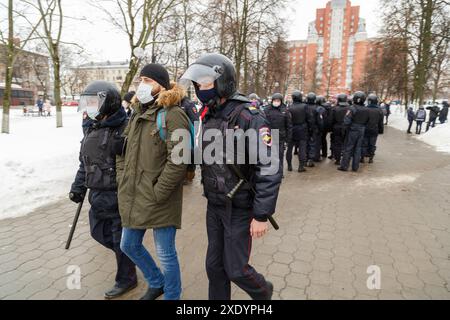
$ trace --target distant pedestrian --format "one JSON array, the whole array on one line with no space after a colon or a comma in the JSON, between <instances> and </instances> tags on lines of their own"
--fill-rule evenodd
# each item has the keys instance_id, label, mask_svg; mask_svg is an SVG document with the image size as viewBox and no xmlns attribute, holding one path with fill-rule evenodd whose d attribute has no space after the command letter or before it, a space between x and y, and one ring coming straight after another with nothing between
<instances>
[{"instance_id":1,"label":"distant pedestrian","mask_svg":"<svg viewBox=\"0 0 450 320\"><path fill-rule=\"evenodd\" d=\"M440 123L443 124L447 121L449 108L449 103L446 101L443 102L443 107L441 111L440 110L439 119Z\"/></svg>"},{"instance_id":2,"label":"distant pedestrian","mask_svg":"<svg viewBox=\"0 0 450 320\"><path fill-rule=\"evenodd\" d=\"M411 131L411 129L415 118L415 114L412 107L409 107L407 113L408 120L409 124L407 132L409 134L413 133Z\"/></svg>"},{"instance_id":3,"label":"distant pedestrian","mask_svg":"<svg viewBox=\"0 0 450 320\"><path fill-rule=\"evenodd\" d=\"M424 123L426 119L426 112L423 106L420 106L419 110L417 111L415 115L416 125L416 134L420 135L421 133L423 121Z\"/></svg>"}]
</instances>

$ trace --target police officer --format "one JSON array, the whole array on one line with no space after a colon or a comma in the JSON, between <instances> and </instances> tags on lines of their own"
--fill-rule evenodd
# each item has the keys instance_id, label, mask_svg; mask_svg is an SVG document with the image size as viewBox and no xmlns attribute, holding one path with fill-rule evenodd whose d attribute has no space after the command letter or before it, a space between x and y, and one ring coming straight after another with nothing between
<instances>
[{"instance_id":1,"label":"police officer","mask_svg":"<svg viewBox=\"0 0 450 320\"><path fill-rule=\"evenodd\" d=\"M369 120L365 130L365 132L361 162L364 163L364 157L369 157L369 163L373 163L374 158L375 154L378 135L384 133L384 115L382 110L378 107L379 102L378 97L374 94L370 94L367 101L368 103Z\"/></svg>"},{"instance_id":2,"label":"police officer","mask_svg":"<svg viewBox=\"0 0 450 320\"><path fill-rule=\"evenodd\" d=\"M257 238L264 236L268 230L268 217L274 213L281 180L281 171L279 170L278 157L272 160L275 164L262 164L259 157L255 164L251 164L246 156L245 163L231 166L224 160L210 162L202 161L202 180L207 201L207 221L208 247L206 261L206 269L209 281L209 299L229 300L231 296L231 282L233 282L253 298L259 300L272 299L273 285L269 282L249 264L252 237ZM237 92L237 83L235 67L228 58L220 54L205 54L191 65L180 80L193 82L197 96L203 105L201 113L201 131L197 136L204 137L212 128L215 132L219 128L225 138L227 129L250 131L252 130L258 134L257 149L264 147L271 151L271 133L267 122L259 111L251 105L249 100ZM247 181L234 195L231 200L227 195L240 181L234 169L238 169ZM204 152L211 143L202 138L202 148ZM252 147L246 138L245 148L247 153ZM251 187L255 192L250 192Z\"/></svg>"},{"instance_id":3,"label":"police officer","mask_svg":"<svg viewBox=\"0 0 450 320\"><path fill-rule=\"evenodd\" d=\"M316 94L311 92L307 95L306 100L308 111L309 116L308 117L309 121L308 126L309 130L308 151L308 160L307 167L315 167L314 162L321 162L320 153L321 148L320 143L321 142L320 131L321 126L323 125L321 115L318 109L316 102Z\"/></svg>"},{"instance_id":4,"label":"police officer","mask_svg":"<svg viewBox=\"0 0 450 320\"><path fill-rule=\"evenodd\" d=\"M284 158L285 148L286 143L292 143L292 124L291 115L283 102L283 96L279 93L275 93L272 97L272 102L270 106L263 111L269 123L270 130L279 130L279 150L280 162L281 170L283 171Z\"/></svg>"},{"instance_id":5,"label":"police officer","mask_svg":"<svg viewBox=\"0 0 450 320\"><path fill-rule=\"evenodd\" d=\"M345 142L343 156L340 166L337 170L347 171L350 163L350 159L353 158L352 167L352 171L356 172L358 171L362 153L362 144L364 139L365 129L369 121L369 110L365 105L366 97L365 93L358 91L353 96L353 105L347 113L343 123L349 127L347 136Z\"/></svg>"},{"instance_id":6,"label":"police officer","mask_svg":"<svg viewBox=\"0 0 450 320\"><path fill-rule=\"evenodd\" d=\"M308 130L308 117L307 106L303 103L302 94L300 91L294 91L292 94L293 103L289 110L292 120L292 142L288 144L288 148L286 157L288 164L288 170L291 171L293 170L292 165L292 154L294 147L298 148L299 166L298 172L304 172L306 171L305 167L308 159L307 158Z\"/></svg>"},{"instance_id":7,"label":"police officer","mask_svg":"<svg viewBox=\"0 0 450 320\"><path fill-rule=\"evenodd\" d=\"M133 110L131 106L132 104L132 100L135 95L135 91L131 91L127 93L126 93L123 98L122 105L124 108L127 114L127 117L129 120L132 114Z\"/></svg>"},{"instance_id":8,"label":"police officer","mask_svg":"<svg viewBox=\"0 0 450 320\"><path fill-rule=\"evenodd\" d=\"M116 173L116 164L124 160L120 157L116 158L116 154L121 154L123 142L121 135L127 123L127 115L125 109L121 105L121 97L114 85L104 81L94 81L86 87L80 98L79 111L85 111L83 125L84 137L81 143L80 156L80 165L70 192L69 197L73 202L78 203L82 201L87 190L90 190L88 198L91 207L89 211L90 232L93 238L98 242L115 253L117 265L117 270L114 287L105 293L105 299L111 299L124 294L137 286L136 268L133 262L121 251L120 246L122 231L121 219L119 214L118 205Z\"/></svg>"},{"instance_id":9,"label":"police officer","mask_svg":"<svg viewBox=\"0 0 450 320\"><path fill-rule=\"evenodd\" d=\"M319 126L320 136L320 148L322 158L327 158L328 154L328 145L327 136L330 131L330 120L331 104L327 103L326 99L322 96L318 96L316 100L317 107L319 119L318 123L322 124Z\"/></svg>"},{"instance_id":10,"label":"police officer","mask_svg":"<svg viewBox=\"0 0 450 320\"><path fill-rule=\"evenodd\" d=\"M342 154L346 133L346 128L344 124L344 119L349 109L348 98L346 94L339 94L337 98L337 106L331 110L331 117L330 121L332 130L332 136L331 143L332 153L335 159L335 164L340 165Z\"/></svg>"}]
</instances>

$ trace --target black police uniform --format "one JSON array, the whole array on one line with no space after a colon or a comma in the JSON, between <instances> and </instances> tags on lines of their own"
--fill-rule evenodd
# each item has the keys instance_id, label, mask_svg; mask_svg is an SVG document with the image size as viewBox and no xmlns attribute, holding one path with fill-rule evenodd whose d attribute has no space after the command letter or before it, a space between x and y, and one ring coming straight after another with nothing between
<instances>
[{"instance_id":1,"label":"black police uniform","mask_svg":"<svg viewBox=\"0 0 450 320\"><path fill-rule=\"evenodd\" d=\"M209 281L209 298L215 300L229 300L231 296L231 290L230 281L234 283L256 300L265 300L270 298L271 290L263 275L259 274L249 263L252 241L250 234L250 225L253 218L260 221L267 221L267 217L274 214L282 176L277 164L276 173L271 175L264 175L261 170L271 166L262 164L258 161L257 165L237 165L256 191L256 197L251 194L249 185L245 185L239 189L231 201L226 195L237 185L239 180L235 174L227 165L215 163L210 165L202 163L202 181L204 188L204 194L208 201L207 208L207 220L208 246L206 262L206 268ZM206 129L220 129L225 137L225 129L257 130L258 135L258 149L265 144L270 152L270 130L267 122L257 109L251 106L244 96L233 96L220 106L207 111L202 122L202 131L204 136ZM202 142L202 149L205 150L210 143ZM250 144L246 140L246 153Z\"/></svg>"},{"instance_id":2,"label":"black police uniform","mask_svg":"<svg viewBox=\"0 0 450 320\"><path fill-rule=\"evenodd\" d=\"M264 113L269 124L271 130L278 129L279 131L279 147L280 165L281 171L283 171L284 163L285 145L292 142L292 124L291 115L284 104L277 108L272 106L272 105L265 109Z\"/></svg>"},{"instance_id":3,"label":"black police uniform","mask_svg":"<svg viewBox=\"0 0 450 320\"><path fill-rule=\"evenodd\" d=\"M314 103L307 103L309 124L308 125L309 130L308 149L308 161L320 162L321 158L320 159L321 143L321 138L320 129L323 124L321 115L319 111L319 106Z\"/></svg>"},{"instance_id":4,"label":"black police uniform","mask_svg":"<svg viewBox=\"0 0 450 320\"><path fill-rule=\"evenodd\" d=\"M355 105L350 108L345 117L344 123L349 125L348 133L345 140L344 149L343 155L341 163L340 170L347 171L350 163L350 159L353 158L352 167L352 171L358 171L362 155L362 145L363 143L366 125L368 124L369 120L369 112L367 107L359 105Z\"/></svg>"},{"instance_id":5,"label":"black police uniform","mask_svg":"<svg viewBox=\"0 0 450 320\"><path fill-rule=\"evenodd\" d=\"M331 131L332 133L331 120L331 113L332 109L331 104L325 102L322 106L323 110L322 117L323 127L321 133L321 154L323 158L327 158L328 154L328 135Z\"/></svg>"},{"instance_id":6,"label":"black police uniform","mask_svg":"<svg viewBox=\"0 0 450 320\"><path fill-rule=\"evenodd\" d=\"M309 135L308 134L309 129L308 126L308 118L307 105L301 102L294 101L292 105L289 109L291 115L292 121L292 141L293 142L289 143L286 157L290 167L292 164L292 154L294 147L298 149L298 153L300 168L302 168L305 166L308 159L307 154L307 147Z\"/></svg>"},{"instance_id":7,"label":"black police uniform","mask_svg":"<svg viewBox=\"0 0 450 320\"><path fill-rule=\"evenodd\" d=\"M136 270L135 264L120 249L122 230L121 220L118 209L118 204L116 174L116 151L123 143L121 135L127 123L127 115L124 109L120 108L117 112L106 119L101 121L94 121L88 118L83 121L83 127L84 137L81 143L79 168L71 188L71 193L80 194L85 194L88 188L90 190L88 198L91 207L89 211L90 231L93 238L98 242L115 253L117 265L117 271L115 279L118 288L127 288L137 283Z\"/></svg>"},{"instance_id":8,"label":"black police uniform","mask_svg":"<svg viewBox=\"0 0 450 320\"><path fill-rule=\"evenodd\" d=\"M331 147L333 156L336 161L336 164L340 164L341 159L346 135L346 127L344 124L344 119L350 107L347 103L341 101L336 107L332 108L331 113L331 117L330 121L332 130Z\"/></svg>"},{"instance_id":9,"label":"black police uniform","mask_svg":"<svg viewBox=\"0 0 450 320\"><path fill-rule=\"evenodd\" d=\"M365 157L370 157L370 161L372 162L375 155L376 150L376 146L378 135L384 133L384 115L382 110L375 104L369 104L368 106L369 118L368 123L365 130L365 134L364 138L362 156Z\"/></svg>"}]
</instances>

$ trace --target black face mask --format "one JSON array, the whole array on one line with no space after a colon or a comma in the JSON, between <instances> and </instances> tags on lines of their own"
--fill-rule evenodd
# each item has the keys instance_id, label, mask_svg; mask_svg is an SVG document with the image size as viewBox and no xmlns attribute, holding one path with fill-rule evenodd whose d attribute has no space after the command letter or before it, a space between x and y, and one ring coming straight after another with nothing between
<instances>
[{"instance_id":1,"label":"black face mask","mask_svg":"<svg viewBox=\"0 0 450 320\"><path fill-rule=\"evenodd\" d=\"M198 98L202 103L204 105L208 104L210 101L217 97L217 92L216 88L211 88L213 89L205 90L197 90L197 92L196 93Z\"/></svg>"}]
</instances>

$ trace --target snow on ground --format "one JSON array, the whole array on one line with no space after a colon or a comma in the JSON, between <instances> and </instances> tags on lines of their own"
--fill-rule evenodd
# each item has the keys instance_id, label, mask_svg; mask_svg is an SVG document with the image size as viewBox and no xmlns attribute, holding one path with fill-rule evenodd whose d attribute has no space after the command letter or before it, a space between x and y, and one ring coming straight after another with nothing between
<instances>
[{"instance_id":1,"label":"snow on ground","mask_svg":"<svg viewBox=\"0 0 450 320\"><path fill-rule=\"evenodd\" d=\"M422 129L422 135L414 135L416 122L414 122L411 130L415 138L428 144L435 147L437 151L441 152L450 153L450 123L440 124L439 120L437 120L435 128L430 128L430 130L425 133L426 127L426 123L423 124ZM408 128L408 122L404 110L404 106L391 106L391 110L392 114L389 118L389 125L395 128L406 132ZM428 114L427 117L428 120Z\"/></svg>"},{"instance_id":2,"label":"snow on ground","mask_svg":"<svg viewBox=\"0 0 450 320\"><path fill-rule=\"evenodd\" d=\"M67 196L78 166L78 154L82 137L81 120L81 114L77 113L76 108L63 108L63 128L56 129L56 121L54 109L52 117L24 117L21 110L11 110L10 117L10 134L0 134L0 219L25 215L42 205L55 201Z\"/></svg>"}]
</instances>

